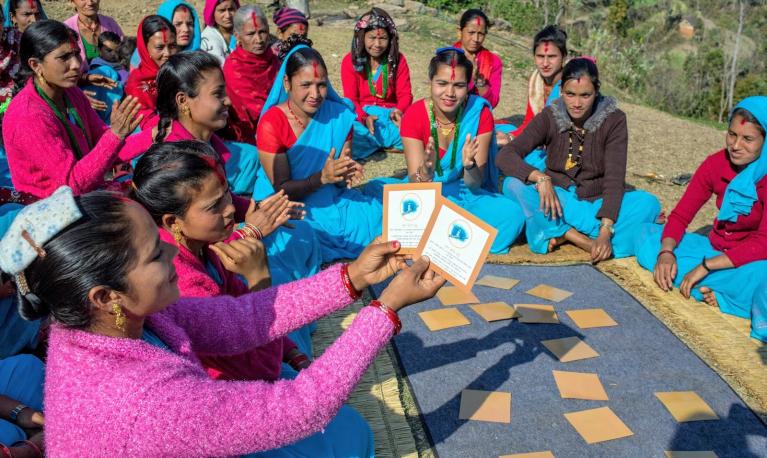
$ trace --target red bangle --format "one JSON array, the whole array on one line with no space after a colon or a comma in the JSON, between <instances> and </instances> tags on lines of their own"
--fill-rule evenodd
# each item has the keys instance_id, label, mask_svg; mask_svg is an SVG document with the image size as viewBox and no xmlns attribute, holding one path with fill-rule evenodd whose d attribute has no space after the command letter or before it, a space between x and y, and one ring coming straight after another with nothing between
<instances>
[{"instance_id":1,"label":"red bangle","mask_svg":"<svg viewBox=\"0 0 767 458\"><path fill-rule=\"evenodd\" d=\"M4 444L0 444L0 457L5 458L12 458L12 455L9 447L5 446Z\"/></svg>"},{"instance_id":2,"label":"red bangle","mask_svg":"<svg viewBox=\"0 0 767 458\"><path fill-rule=\"evenodd\" d=\"M386 314L387 318L391 321L395 328L394 335L397 335L401 331L402 325L401 321L395 311L383 303L378 300L373 300L367 305L376 308L380 310Z\"/></svg>"},{"instance_id":3,"label":"red bangle","mask_svg":"<svg viewBox=\"0 0 767 458\"><path fill-rule=\"evenodd\" d=\"M676 260L676 256L672 249L671 250L665 249L667 250L662 250L659 252L657 257L659 258L662 254L666 253L671 254Z\"/></svg>"},{"instance_id":4,"label":"red bangle","mask_svg":"<svg viewBox=\"0 0 767 458\"><path fill-rule=\"evenodd\" d=\"M41 457L44 457L44 453L42 451L39 446L38 446L34 443L28 440L24 440L24 444L30 447L37 452L37 456Z\"/></svg>"},{"instance_id":5,"label":"red bangle","mask_svg":"<svg viewBox=\"0 0 767 458\"><path fill-rule=\"evenodd\" d=\"M294 357L290 360L289 359L288 363L293 369L298 368L301 363L310 361L309 360L309 359L305 354L301 353L300 353Z\"/></svg>"},{"instance_id":6,"label":"red bangle","mask_svg":"<svg viewBox=\"0 0 767 458\"><path fill-rule=\"evenodd\" d=\"M343 264L341 268L341 275L343 283L349 295L353 300L357 300L362 296L362 292L356 289L353 284L349 275L348 268L349 270L348 264Z\"/></svg>"}]
</instances>

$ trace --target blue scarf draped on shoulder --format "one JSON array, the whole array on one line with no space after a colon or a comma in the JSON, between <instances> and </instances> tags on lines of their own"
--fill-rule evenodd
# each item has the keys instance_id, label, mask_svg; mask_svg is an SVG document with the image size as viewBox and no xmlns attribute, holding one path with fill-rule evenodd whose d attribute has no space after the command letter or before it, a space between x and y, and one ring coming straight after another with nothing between
<instances>
[{"instance_id":1,"label":"blue scarf draped on shoulder","mask_svg":"<svg viewBox=\"0 0 767 458\"><path fill-rule=\"evenodd\" d=\"M11 2L16 1L18 2L18 0L6 0L3 6L3 16L4 18L3 27L8 28L13 27L13 25L10 13L10 8ZM47 20L48 18L44 10L40 0L34 0L36 4L38 10L40 14L40 20Z\"/></svg>"},{"instance_id":2,"label":"blue scarf draped on shoulder","mask_svg":"<svg viewBox=\"0 0 767 458\"><path fill-rule=\"evenodd\" d=\"M718 220L735 222L740 215L748 215L757 199L758 199L756 185L767 173L767 138L766 138L759 157L751 163L734 178L726 188L722 204L718 216ZM743 100L734 108L733 112L740 108L745 109L757 119L763 130L767 132L767 96L752 96Z\"/></svg>"}]
</instances>

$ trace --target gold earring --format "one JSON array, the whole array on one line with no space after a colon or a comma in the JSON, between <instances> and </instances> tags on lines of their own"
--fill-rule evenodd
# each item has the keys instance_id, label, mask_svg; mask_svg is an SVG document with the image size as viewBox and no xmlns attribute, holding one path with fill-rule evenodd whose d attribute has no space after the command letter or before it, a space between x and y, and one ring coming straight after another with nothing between
<instances>
[{"instance_id":1,"label":"gold earring","mask_svg":"<svg viewBox=\"0 0 767 458\"><path fill-rule=\"evenodd\" d=\"M177 245L181 245L184 239L184 235L182 234L181 230L177 225L173 225L171 229L172 234L175 241L176 241Z\"/></svg>"},{"instance_id":2,"label":"gold earring","mask_svg":"<svg viewBox=\"0 0 767 458\"><path fill-rule=\"evenodd\" d=\"M47 83L47 81L43 75L42 72L36 75L36 76L38 80L38 85L48 84Z\"/></svg>"},{"instance_id":3,"label":"gold earring","mask_svg":"<svg viewBox=\"0 0 767 458\"><path fill-rule=\"evenodd\" d=\"M126 316L120 304L116 302L112 304L112 311L115 316L115 324L116 328L123 332L125 331L126 323Z\"/></svg>"},{"instance_id":4,"label":"gold earring","mask_svg":"<svg viewBox=\"0 0 767 458\"><path fill-rule=\"evenodd\" d=\"M187 105L183 105L181 108L182 113L186 116L190 116L190 109Z\"/></svg>"}]
</instances>

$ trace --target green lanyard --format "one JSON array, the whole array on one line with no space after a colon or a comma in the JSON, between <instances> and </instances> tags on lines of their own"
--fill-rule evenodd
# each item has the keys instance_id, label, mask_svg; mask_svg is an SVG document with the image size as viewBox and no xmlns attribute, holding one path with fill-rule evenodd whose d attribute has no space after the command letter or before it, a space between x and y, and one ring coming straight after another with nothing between
<instances>
[{"instance_id":1,"label":"green lanyard","mask_svg":"<svg viewBox=\"0 0 767 458\"><path fill-rule=\"evenodd\" d=\"M437 175L441 177L443 172L438 152L439 150L439 139L437 129L437 123L434 115L433 106L433 101L429 100L428 111L431 130L431 135L434 141L435 148L437 155L435 159L435 171ZM463 105L460 105L458 111L452 144L453 144L450 161L450 169L456 168L455 167L457 148L458 141L456 141L460 132L463 110Z\"/></svg>"},{"instance_id":2,"label":"green lanyard","mask_svg":"<svg viewBox=\"0 0 767 458\"><path fill-rule=\"evenodd\" d=\"M382 86L383 90L381 96L377 93L373 79L372 70L370 65L366 65L367 73L367 79L370 93L375 97L381 99L386 99L388 91L388 62L382 63L382 75L383 81Z\"/></svg>"},{"instance_id":3,"label":"green lanyard","mask_svg":"<svg viewBox=\"0 0 767 458\"><path fill-rule=\"evenodd\" d=\"M53 100L35 83L35 87L38 94L49 106L53 111L57 118L61 121L64 126L72 146L75 152L75 155L78 160L84 156L80 148L69 121L61 112ZM67 114L72 117L85 136L89 149L92 147L87 131L79 114L64 95L64 99L66 106Z\"/></svg>"}]
</instances>

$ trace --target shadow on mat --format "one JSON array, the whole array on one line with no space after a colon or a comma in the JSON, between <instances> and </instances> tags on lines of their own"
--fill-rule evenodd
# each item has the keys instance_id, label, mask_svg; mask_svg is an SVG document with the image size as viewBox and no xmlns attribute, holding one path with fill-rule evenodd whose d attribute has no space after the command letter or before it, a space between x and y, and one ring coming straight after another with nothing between
<instances>
[{"instance_id":1,"label":"shadow on mat","mask_svg":"<svg viewBox=\"0 0 767 458\"><path fill-rule=\"evenodd\" d=\"M407 348L407 353L421 355L428 354L429 358L409 358L406 372L408 376L458 362L474 359L479 353L492 350L502 345L513 345L513 349L506 353L495 363L466 385L465 389L492 391L508 391L500 388L511 379L511 370L532 361L542 354L549 358L556 359L540 342L544 340L576 336L585 341L583 334L564 324L523 324L514 320L481 338L467 338L451 342L424 347L423 340L413 333L403 333L395 339L395 346L398 350ZM460 392L435 410L429 412L419 409L429 435L434 445L441 443L452 435L456 430L470 420L459 420L461 397Z\"/></svg>"},{"instance_id":2,"label":"shadow on mat","mask_svg":"<svg viewBox=\"0 0 767 458\"><path fill-rule=\"evenodd\" d=\"M680 423L673 437L668 446L667 451L702 451L713 450L719 458L729 457L734 458L755 458L764 457L767 450L762 450L763 453L756 454L748 450L748 445L746 441L746 436L759 437L767 437L764 426L754 419L755 414L750 410L739 404L731 405L728 415L716 421L701 421Z\"/></svg>"}]
</instances>

